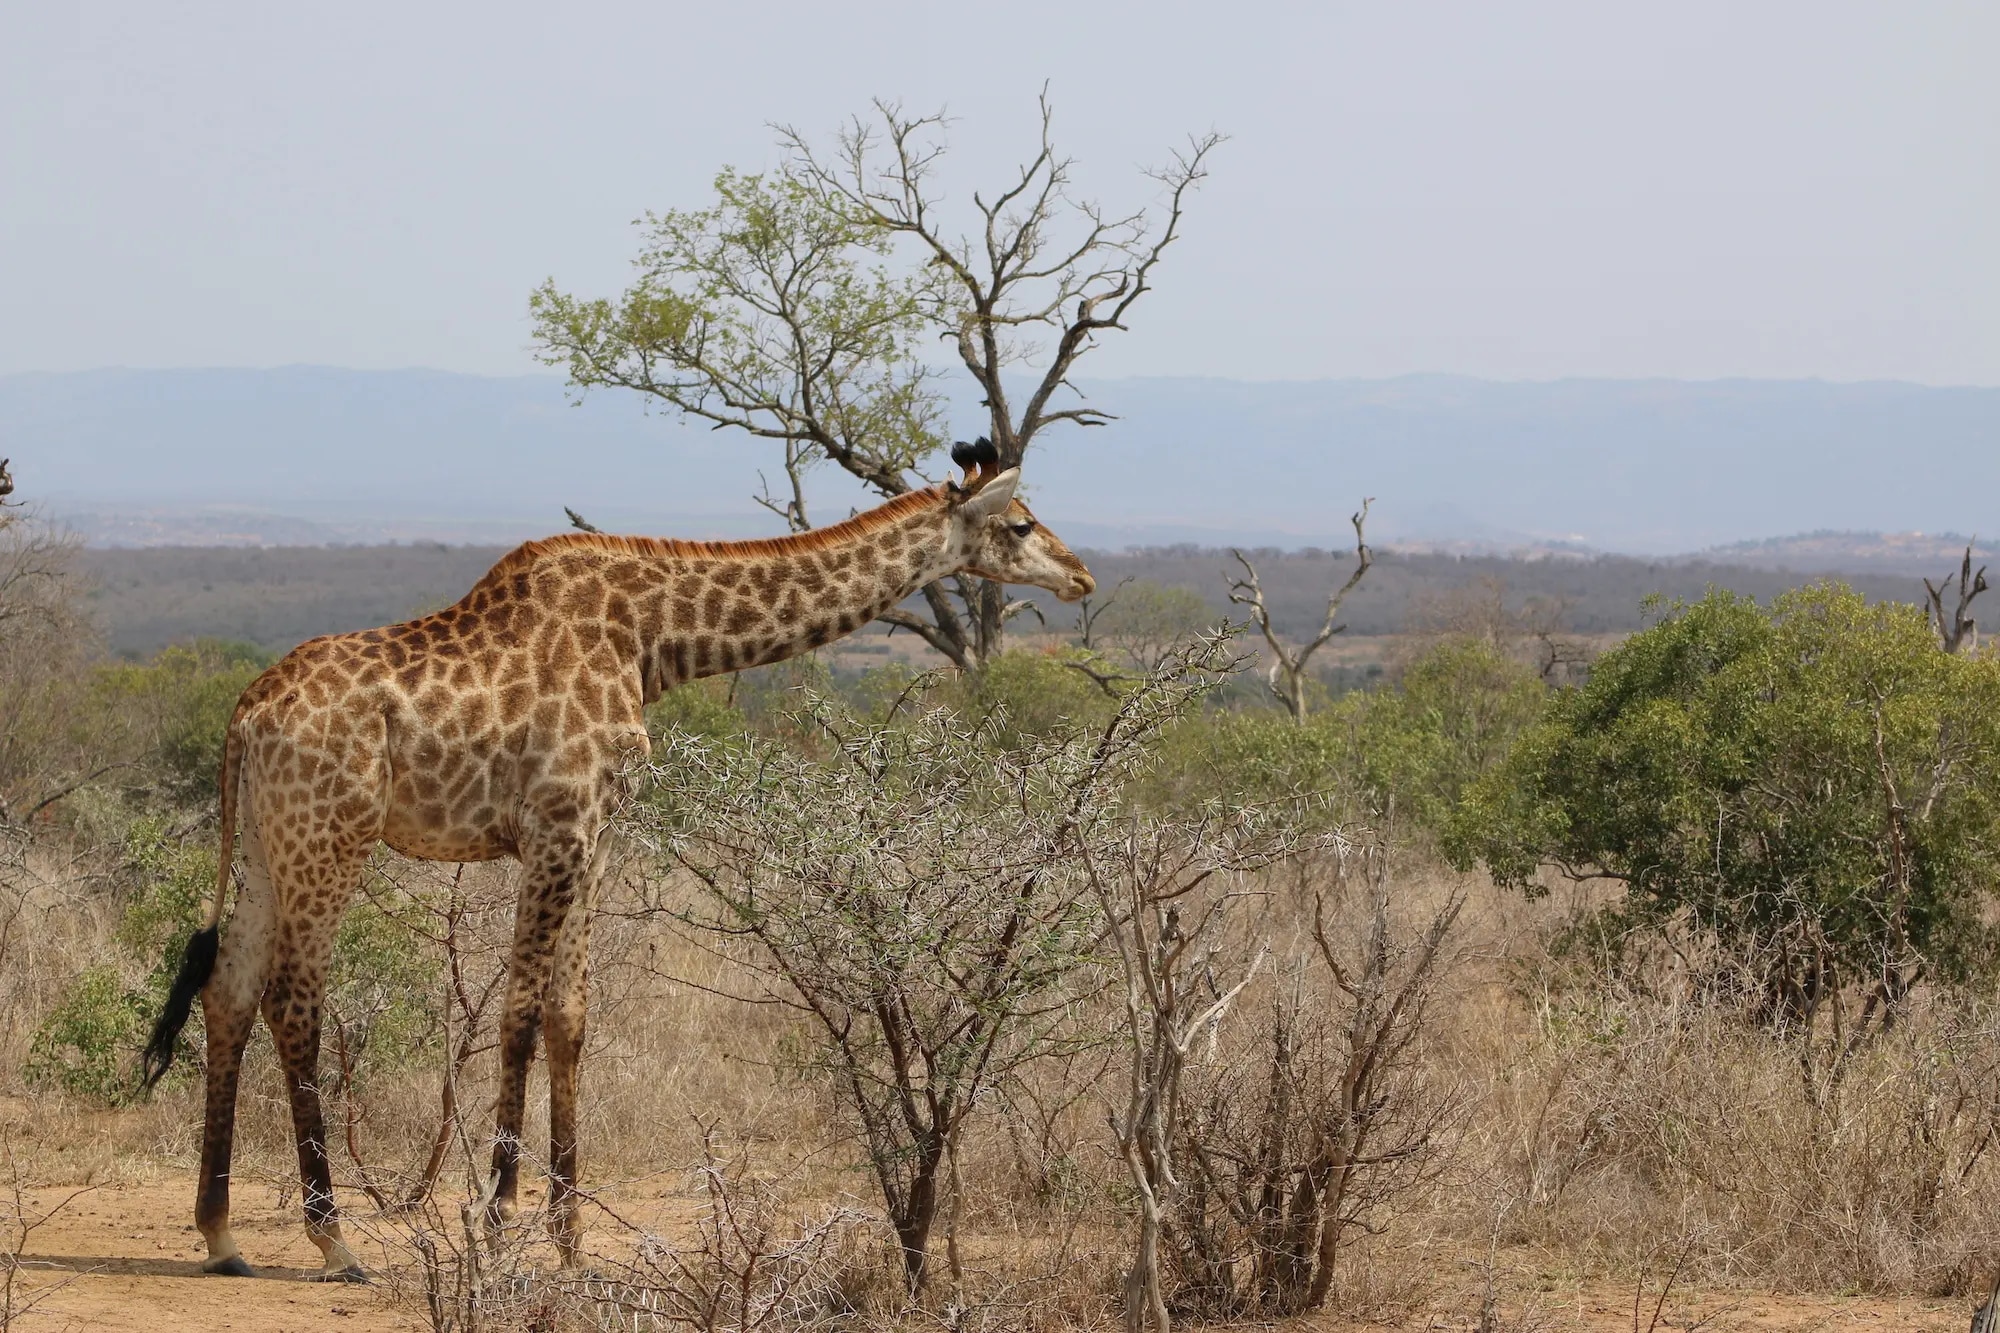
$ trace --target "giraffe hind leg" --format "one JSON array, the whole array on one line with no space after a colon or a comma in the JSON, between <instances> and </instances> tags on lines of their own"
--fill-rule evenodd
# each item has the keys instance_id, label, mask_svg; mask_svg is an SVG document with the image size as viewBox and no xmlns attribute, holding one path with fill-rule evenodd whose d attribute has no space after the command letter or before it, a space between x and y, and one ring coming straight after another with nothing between
<instances>
[{"instance_id":1,"label":"giraffe hind leg","mask_svg":"<svg viewBox=\"0 0 2000 1333\"><path fill-rule=\"evenodd\" d=\"M302 867L293 861L282 876L280 897L288 907L277 929L270 976L263 989L262 1006L284 1074L292 1114L307 1232L324 1256L321 1280L366 1281L363 1269L344 1239L334 1195L319 1082L319 1062L325 989L339 922L363 872L368 845L357 843L317 865Z\"/></svg>"},{"instance_id":2,"label":"giraffe hind leg","mask_svg":"<svg viewBox=\"0 0 2000 1333\"><path fill-rule=\"evenodd\" d=\"M333 1192L318 1074L324 989L331 950L332 921L312 939L298 941L294 948L281 950L264 997L264 1011L284 1073L293 1122L308 1235L322 1251L324 1269L319 1280L365 1281L364 1271L344 1239Z\"/></svg>"},{"instance_id":3,"label":"giraffe hind leg","mask_svg":"<svg viewBox=\"0 0 2000 1333\"><path fill-rule=\"evenodd\" d=\"M221 1276L252 1277L256 1274L243 1257L229 1228L231 1163L235 1112L242 1061L256 1011L255 996L245 1005L238 997L212 990L203 997L204 1021L207 1034L206 1105L202 1153L196 1203L196 1222L209 1252L202 1271Z\"/></svg>"},{"instance_id":4,"label":"giraffe hind leg","mask_svg":"<svg viewBox=\"0 0 2000 1333\"><path fill-rule=\"evenodd\" d=\"M229 1192L235 1109L242 1061L255 1013L255 1004L237 1005L204 996L204 1017L208 1039L205 1124L196 1206L196 1222L209 1250L202 1271L219 1276L252 1277L257 1275L241 1254L229 1226L230 1203Z\"/></svg>"},{"instance_id":5,"label":"giraffe hind leg","mask_svg":"<svg viewBox=\"0 0 2000 1333\"><path fill-rule=\"evenodd\" d=\"M246 818L243 828L245 877L219 944L215 966L201 994L207 1045L204 1132L196 1202L196 1221L209 1253L202 1270L215 1275L247 1277L256 1275L241 1253L229 1228L231 1165L234 1123L243 1054L250 1036L269 969L274 936L274 897L255 823Z\"/></svg>"}]
</instances>

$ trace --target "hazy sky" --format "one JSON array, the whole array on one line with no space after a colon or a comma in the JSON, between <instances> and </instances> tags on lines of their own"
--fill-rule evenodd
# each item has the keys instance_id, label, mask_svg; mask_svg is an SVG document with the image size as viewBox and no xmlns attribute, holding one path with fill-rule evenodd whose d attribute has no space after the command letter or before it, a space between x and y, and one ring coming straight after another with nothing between
<instances>
[{"instance_id":1,"label":"hazy sky","mask_svg":"<svg viewBox=\"0 0 2000 1333\"><path fill-rule=\"evenodd\" d=\"M1453 371L1500 378L1786 376L2000 385L2000 5L1992 1L1507 3L905 4L97 4L0 5L0 370L317 363L529 371L525 296L543 276L593 294L623 284L641 210L700 204L718 165L768 165L773 120L823 132L876 95L953 113L957 180L989 180L1029 150L1035 91L1048 80L1083 189L1115 204L1151 197L1139 170L1191 130L1232 135L1134 331L1092 354L1087 373L1299 378Z\"/></svg>"}]
</instances>

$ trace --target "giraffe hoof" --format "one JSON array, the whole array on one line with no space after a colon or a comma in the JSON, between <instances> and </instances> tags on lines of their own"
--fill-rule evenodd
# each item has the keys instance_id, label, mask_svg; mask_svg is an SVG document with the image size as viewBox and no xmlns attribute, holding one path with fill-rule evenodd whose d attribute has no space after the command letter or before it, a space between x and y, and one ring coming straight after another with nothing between
<instances>
[{"instance_id":1,"label":"giraffe hoof","mask_svg":"<svg viewBox=\"0 0 2000 1333\"><path fill-rule=\"evenodd\" d=\"M202 1272L211 1275L244 1278L256 1278L256 1271L237 1253L218 1259L206 1260L202 1266Z\"/></svg>"},{"instance_id":2,"label":"giraffe hoof","mask_svg":"<svg viewBox=\"0 0 2000 1333\"><path fill-rule=\"evenodd\" d=\"M313 1276L310 1280L315 1282L372 1285L371 1280L363 1269L358 1265L350 1265L336 1270L327 1270Z\"/></svg>"}]
</instances>

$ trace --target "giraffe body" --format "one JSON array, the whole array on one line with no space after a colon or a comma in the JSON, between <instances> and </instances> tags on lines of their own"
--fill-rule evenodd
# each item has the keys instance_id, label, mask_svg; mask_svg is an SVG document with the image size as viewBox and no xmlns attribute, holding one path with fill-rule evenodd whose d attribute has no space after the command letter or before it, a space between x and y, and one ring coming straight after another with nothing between
<instances>
[{"instance_id":1,"label":"giraffe body","mask_svg":"<svg viewBox=\"0 0 2000 1333\"><path fill-rule=\"evenodd\" d=\"M566 1264L575 1260L576 1094L586 1017L588 913L608 824L625 794L624 774L649 749L643 708L674 684L796 656L853 631L935 579L958 572L1042 586L1070 601L1092 590L1089 571L1013 497L1017 471L904 495L842 524L787 538L714 544L576 534L526 544L501 559L458 604L404 624L306 642L247 687L230 722L222 774L223 849L218 889L148 1049L148 1079L161 1074L197 989L208 1033L207 1104L196 1219L209 1247L208 1272L249 1274L228 1227L228 1184L240 1059L257 1012L263 1012L285 1071L298 1147L308 1230L323 1252L326 1277L360 1277L335 1213L317 1081L322 996L335 933L378 841L412 857L453 862L516 858L522 869L501 1040L490 1219L502 1225L515 1214L526 1077L540 1035L550 1060L551 1226ZM217 939L240 812L244 874L226 934Z\"/></svg>"}]
</instances>

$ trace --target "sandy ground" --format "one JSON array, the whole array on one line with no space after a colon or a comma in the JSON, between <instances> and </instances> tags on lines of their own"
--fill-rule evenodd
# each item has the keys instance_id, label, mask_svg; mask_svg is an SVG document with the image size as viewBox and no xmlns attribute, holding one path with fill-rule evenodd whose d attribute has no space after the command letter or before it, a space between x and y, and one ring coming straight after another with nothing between
<instances>
[{"instance_id":1,"label":"sandy ground","mask_svg":"<svg viewBox=\"0 0 2000 1333\"><path fill-rule=\"evenodd\" d=\"M423 1313L415 1301L397 1298L387 1286L323 1285L306 1280L317 1270L317 1252L304 1235L295 1201L265 1186L241 1190L236 1205L237 1236L247 1256L263 1273L258 1280L211 1278L198 1272L203 1249L190 1220L192 1180L173 1179L144 1184L109 1184L84 1191L50 1188L28 1191L24 1201L32 1216L71 1200L28 1238L14 1304L35 1303L13 1323L23 1333L63 1330L153 1333L289 1333L293 1330L387 1331L423 1328ZM1842 1330L1964 1330L1971 1300L1778 1295L1677 1287L1663 1310L1656 1329L1799 1333ZM1632 1332L1650 1328L1657 1288L1649 1289L1634 1324L1632 1286L1605 1281L1571 1284L1545 1281L1506 1300L1498 1326L1502 1333ZM1476 1304L1462 1304L1411 1320L1405 1328L1441 1330L1476 1328ZM1317 1317L1301 1323L1313 1333L1382 1328ZM363 1238L357 1246L366 1261L380 1265L382 1252Z\"/></svg>"},{"instance_id":2,"label":"sandy ground","mask_svg":"<svg viewBox=\"0 0 2000 1333\"><path fill-rule=\"evenodd\" d=\"M318 1269L319 1251L305 1237L296 1201L280 1201L270 1189L249 1188L234 1206L238 1242L262 1275L257 1281L208 1277L198 1268L205 1251L191 1220L192 1178L155 1184L105 1185L76 1195L60 1212L32 1232L23 1251L14 1305L36 1302L14 1325L25 1333L66 1329L182 1333L206 1330L252 1333L339 1329L362 1333L419 1328L417 1309L397 1307L383 1287L321 1284L305 1280ZM24 1201L33 1217L76 1192L70 1189L29 1190Z\"/></svg>"},{"instance_id":3,"label":"sandy ground","mask_svg":"<svg viewBox=\"0 0 2000 1333\"><path fill-rule=\"evenodd\" d=\"M1699 1329L1727 1333L1801 1333L1842 1330L1962 1331L1970 1319L1969 1301L1769 1295L1737 1291L1675 1292L1653 1325L1655 1289L1643 1300L1635 1323L1631 1288L1593 1283L1575 1292L1543 1294L1528 1305L1505 1310L1498 1327L1504 1332L1588 1333L1641 1333ZM1445 1329L1477 1327L1475 1322L1440 1317L1411 1327Z\"/></svg>"}]
</instances>

